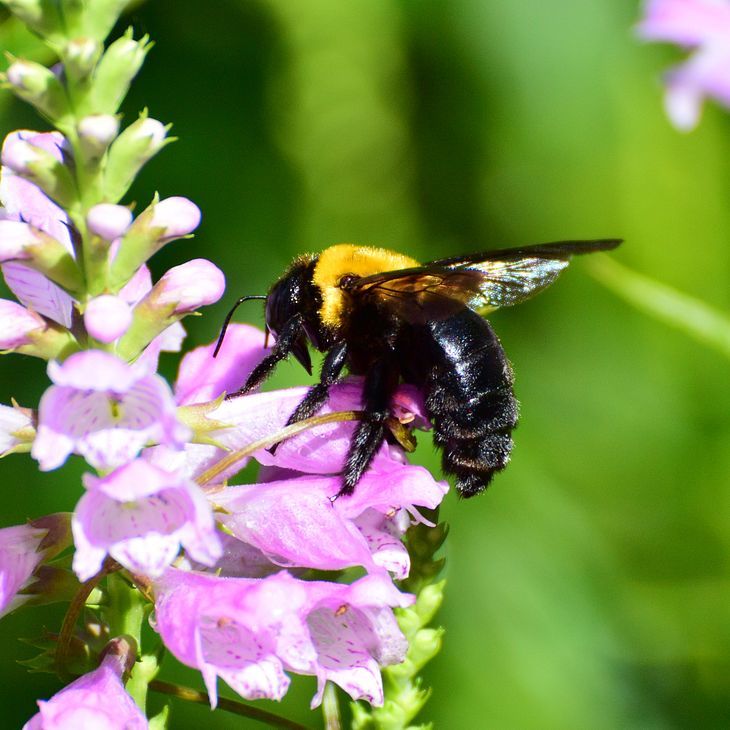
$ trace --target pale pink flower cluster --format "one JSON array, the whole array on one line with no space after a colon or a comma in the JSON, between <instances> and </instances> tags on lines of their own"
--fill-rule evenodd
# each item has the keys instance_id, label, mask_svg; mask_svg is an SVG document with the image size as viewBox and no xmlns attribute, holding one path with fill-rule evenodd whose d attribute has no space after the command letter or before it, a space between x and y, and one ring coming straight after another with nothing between
<instances>
[{"instance_id":1,"label":"pale pink flower cluster","mask_svg":"<svg viewBox=\"0 0 730 730\"><path fill-rule=\"evenodd\" d=\"M184 356L173 388L155 371L160 350L179 350L184 333L179 319L223 295L224 277L211 262L198 258L171 269L153 285L145 260L167 242L189 234L199 225L200 211L189 201L176 197L157 202L134 218L127 207L104 203L91 208L84 222L98 249L107 251L106 288L91 297L75 290L76 261L83 253L70 218L30 180L36 159L62 164L69 153L59 133L15 132L6 139L2 151L0 257L4 278L19 302L0 301L0 347L47 358L50 384L35 413L18 407L0 406L0 454L27 449L43 471L59 468L72 453L84 457L90 468L71 522L74 544L73 570L81 582L95 577L108 557L149 586L155 597L155 627L175 658L201 671L214 706L219 676L244 698L282 698L290 682L287 672L318 677L317 706L328 680L339 685L354 698L382 705L384 698L380 668L403 661L408 646L392 611L415 600L393 584L409 575L410 559L402 538L409 525L422 519L418 508L435 509L448 489L422 468L408 464L400 447L384 443L352 497L333 500L354 427L353 422L333 422L304 432L282 443L273 455L263 448L251 456L261 465L258 483L230 486L226 483L246 462L238 462L202 488L196 480L226 454L278 433L306 392L303 387L224 400L222 394L238 389L265 354L263 333L246 325L233 325L217 359L210 344ZM80 728L104 721L111 727L147 727L123 688L120 669L107 657L98 668L43 704L26 728L72 727L53 723L66 712ZM0 610L12 608L15 597L45 557L38 544L44 533L25 525L0 530ZM324 413L360 409L362 383L353 377L333 387ZM428 427L417 390L404 386L395 396L394 413L405 423ZM349 567L365 575L349 584L336 580ZM332 580L306 580L306 571L333 572Z\"/></svg>"}]
</instances>

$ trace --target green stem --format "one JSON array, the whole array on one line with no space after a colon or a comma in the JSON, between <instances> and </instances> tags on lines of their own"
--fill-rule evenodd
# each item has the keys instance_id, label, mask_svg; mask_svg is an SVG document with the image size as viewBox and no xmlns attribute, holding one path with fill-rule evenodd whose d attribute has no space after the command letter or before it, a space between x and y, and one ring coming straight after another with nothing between
<instances>
[{"instance_id":1,"label":"green stem","mask_svg":"<svg viewBox=\"0 0 730 730\"><path fill-rule=\"evenodd\" d=\"M65 666L67 661L74 629L79 616L84 607L89 596L105 576L120 569L119 565L108 557L104 562L102 568L96 576L83 583L71 601L65 616L59 633L56 654L56 666L58 672L63 678L67 677Z\"/></svg>"},{"instance_id":2,"label":"green stem","mask_svg":"<svg viewBox=\"0 0 730 730\"><path fill-rule=\"evenodd\" d=\"M323 699L322 708L325 726L325 730L341 730L341 722L339 706L336 687L333 683L327 682L324 692Z\"/></svg>"},{"instance_id":3,"label":"green stem","mask_svg":"<svg viewBox=\"0 0 730 730\"><path fill-rule=\"evenodd\" d=\"M225 698L219 698L217 705L220 709L267 724L271 727L280 728L287 730L309 730L307 726L258 708ZM190 702L208 705L210 701L208 694L188 687L159 680L152 680L149 684L149 688L154 691L172 696Z\"/></svg>"}]
</instances>

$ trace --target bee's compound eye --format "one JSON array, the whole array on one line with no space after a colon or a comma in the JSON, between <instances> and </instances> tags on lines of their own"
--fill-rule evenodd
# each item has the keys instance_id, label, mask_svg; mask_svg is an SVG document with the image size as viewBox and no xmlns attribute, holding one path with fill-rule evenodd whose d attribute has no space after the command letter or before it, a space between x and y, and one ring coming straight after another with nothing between
<instances>
[{"instance_id":1,"label":"bee's compound eye","mask_svg":"<svg viewBox=\"0 0 730 730\"><path fill-rule=\"evenodd\" d=\"M341 276L338 282L337 287L346 290L351 288L354 284L360 277L352 273L348 273Z\"/></svg>"}]
</instances>

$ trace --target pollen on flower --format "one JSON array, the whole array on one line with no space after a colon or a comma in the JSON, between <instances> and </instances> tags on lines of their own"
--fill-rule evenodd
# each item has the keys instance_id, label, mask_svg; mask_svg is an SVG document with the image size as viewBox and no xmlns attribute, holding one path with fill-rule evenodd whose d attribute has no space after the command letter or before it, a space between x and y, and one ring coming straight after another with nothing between
<instances>
[{"instance_id":1,"label":"pollen on flower","mask_svg":"<svg viewBox=\"0 0 730 730\"><path fill-rule=\"evenodd\" d=\"M340 616L341 616L347 612L348 608L347 604L342 604L344 605L339 606L335 612L335 616L339 617Z\"/></svg>"}]
</instances>

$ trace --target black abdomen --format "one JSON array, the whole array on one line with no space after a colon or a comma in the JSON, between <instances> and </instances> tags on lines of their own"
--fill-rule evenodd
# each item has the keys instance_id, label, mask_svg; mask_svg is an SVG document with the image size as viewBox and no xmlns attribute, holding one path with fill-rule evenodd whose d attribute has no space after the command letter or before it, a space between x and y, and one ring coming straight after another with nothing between
<instances>
[{"instance_id":1,"label":"black abdomen","mask_svg":"<svg viewBox=\"0 0 730 730\"><path fill-rule=\"evenodd\" d=\"M456 487L462 496L469 497L485 490L495 473L507 465L512 447L511 432L517 424L518 408L512 389L513 379L512 370L498 338L487 321L471 310L465 309L456 315L404 332L401 366L404 379L424 389L427 412L434 425L434 441L443 451L442 463L444 472L456 475Z\"/></svg>"}]
</instances>

